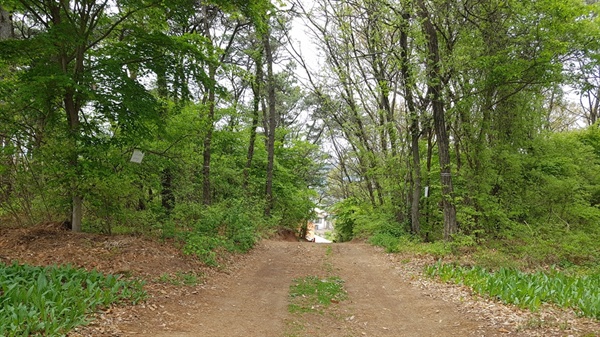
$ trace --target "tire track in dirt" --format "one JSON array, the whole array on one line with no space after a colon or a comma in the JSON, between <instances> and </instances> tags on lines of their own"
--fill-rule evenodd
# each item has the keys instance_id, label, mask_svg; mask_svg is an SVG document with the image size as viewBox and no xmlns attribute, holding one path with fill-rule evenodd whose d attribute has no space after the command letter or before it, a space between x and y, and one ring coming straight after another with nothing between
<instances>
[{"instance_id":1,"label":"tire track in dirt","mask_svg":"<svg viewBox=\"0 0 600 337\"><path fill-rule=\"evenodd\" d=\"M372 248L364 244L349 244L333 245L333 264L342 279L346 280L346 289L350 298L349 311L353 313L352 321L358 336L409 336L413 337L428 336L497 336L498 332L485 326L485 322L478 322L475 317L469 317L459 312L457 305L427 297L398 275L399 271Z\"/></svg>"}]
</instances>

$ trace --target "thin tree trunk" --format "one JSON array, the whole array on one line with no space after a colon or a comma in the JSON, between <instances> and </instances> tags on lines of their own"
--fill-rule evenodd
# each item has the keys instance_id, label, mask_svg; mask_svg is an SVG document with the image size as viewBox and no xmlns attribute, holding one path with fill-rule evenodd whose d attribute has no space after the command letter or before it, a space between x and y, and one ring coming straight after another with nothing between
<instances>
[{"instance_id":1,"label":"thin tree trunk","mask_svg":"<svg viewBox=\"0 0 600 337\"><path fill-rule=\"evenodd\" d=\"M172 187L172 176L171 167L167 165L160 173L161 177L161 189L160 194L161 200L161 204L167 215L174 209L176 203ZM159 68L160 70L157 74L157 93L160 98L167 99L169 95L166 73L166 66L163 61L158 61L162 63Z\"/></svg>"},{"instance_id":2,"label":"thin tree trunk","mask_svg":"<svg viewBox=\"0 0 600 337\"><path fill-rule=\"evenodd\" d=\"M174 209L175 204L175 200L172 188L172 184L173 176L172 171L170 167L166 167L161 173L161 184L162 188L161 193L161 204L168 214Z\"/></svg>"},{"instance_id":3,"label":"thin tree trunk","mask_svg":"<svg viewBox=\"0 0 600 337\"><path fill-rule=\"evenodd\" d=\"M413 120L411 127L411 142L413 179L411 206L411 231L415 234L419 234L420 230L420 221L419 217L420 213L421 184L421 173L419 147L419 134L414 131L418 127L418 123Z\"/></svg>"},{"instance_id":4,"label":"thin tree trunk","mask_svg":"<svg viewBox=\"0 0 600 337\"><path fill-rule=\"evenodd\" d=\"M449 139L446 128L442 92L442 84L439 49L437 35L435 28L431 21L429 13L423 0L419 0L418 4L420 8L419 13L423 22L423 29L427 38L428 54L428 90L431 95L431 99L433 110L434 128L437 140L438 146L440 168L441 172L442 198L444 217L444 240L450 240L452 234L456 233L458 229L456 219L456 211L455 206L452 201L453 195L452 174L451 176L450 148Z\"/></svg>"},{"instance_id":5,"label":"thin tree trunk","mask_svg":"<svg viewBox=\"0 0 600 337\"><path fill-rule=\"evenodd\" d=\"M590 125L594 125L598 119L598 118L600 114L600 86L596 91L595 95L593 104L590 104ZM592 96L590 92L590 97Z\"/></svg>"},{"instance_id":6,"label":"thin tree trunk","mask_svg":"<svg viewBox=\"0 0 600 337\"><path fill-rule=\"evenodd\" d=\"M268 94L267 98L268 102L268 128L267 155L268 157L266 177L266 186L265 190L266 200L265 215L270 217L274 203L273 194L274 158L275 131L276 127L276 112L275 91L275 87L273 71L273 58L270 40L270 31L268 31L263 38L263 40L267 65L267 82Z\"/></svg>"},{"instance_id":7,"label":"thin tree trunk","mask_svg":"<svg viewBox=\"0 0 600 337\"><path fill-rule=\"evenodd\" d=\"M11 15L0 5L0 41L12 38L14 37L12 19ZM0 182L1 186L0 193L0 203L8 201L13 189L12 179L8 170L7 171L0 173ZM9 137L3 135L2 129L0 132L0 150L11 147L11 142ZM4 164L6 167L10 167L14 155L6 155Z\"/></svg>"},{"instance_id":8,"label":"thin tree trunk","mask_svg":"<svg viewBox=\"0 0 600 337\"><path fill-rule=\"evenodd\" d=\"M215 66L211 65L209 68L210 83L208 101L207 100L208 108L207 122L208 128L204 137L203 148L203 205L211 205L211 189L210 176L211 154L212 139L214 128L215 96L215 81L216 71Z\"/></svg>"},{"instance_id":9,"label":"thin tree trunk","mask_svg":"<svg viewBox=\"0 0 600 337\"><path fill-rule=\"evenodd\" d=\"M424 126L424 133L427 137L427 146L426 169L425 182L424 184L426 189L424 206L425 210L425 225L429 228L433 228L429 226L431 213L430 210L430 200L429 196L431 195L431 182L430 180L432 163L433 151L434 144L432 139L433 137L432 131L430 126ZM426 241L428 238L428 232L425 234Z\"/></svg>"},{"instance_id":10,"label":"thin tree trunk","mask_svg":"<svg viewBox=\"0 0 600 337\"><path fill-rule=\"evenodd\" d=\"M262 60L262 56L259 56L256 60L256 72L254 82L252 85L253 99L253 107L252 124L250 132L250 136L248 148L246 165L244 169L244 176L243 185L245 191L248 188L249 172L252 165L253 158L256 138L256 130L258 126L259 120L259 109L261 98L261 83L263 80Z\"/></svg>"},{"instance_id":11,"label":"thin tree trunk","mask_svg":"<svg viewBox=\"0 0 600 337\"><path fill-rule=\"evenodd\" d=\"M63 98L64 106L67 118L69 124L70 138L72 150L70 164L75 173L71 179L70 184L72 199L71 229L75 232L80 232L82 228L83 208L83 196L80 190L80 183L79 178L81 175L81 168L79 162L79 144L78 140L80 136L80 118L81 102L75 97L76 93L74 88L68 88L65 93ZM76 47L75 67L73 76L76 83L80 83L84 68L84 53L83 46ZM62 54L60 60L62 69L65 74L69 74L69 56ZM58 14L58 20L60 20L60 14Z\"/></svg>"},{"instance_id":12,"label":"thin tree trunk","mask_svg":"<svg viewBox=\"0 0 600 337\"><path fill-rule=\"evenodd\" d=\"M216 65L215 65L209 61L209 82L206 87L208 91L208 97L203 103L208 104L208 113L206 117L208 129L207 128L203 143L203 194L203 205L210 205L212 200L211 195L210 170L211 160L211 151L212 139L214 128L215 97L216 75ZM212 43L209 20L208 5L204 5L204 14L203 25L205 37Z\"/></svg>"},{"instance_id":13,"label":"thin tree trunk","mask_svg":"<svg viewBox=\"0 0 600 337\"><path fill-rule=\"evenodd\" d=\"M420 221L419 217L420 213L421 183L421 170L419 144L420 135L419 120L418 112L415 105L413 94L413 80L408 67L409 63L408 34L410 14L405 12L402 15L404 21L400 35L400 43L401 49L400 53L401 63L401 72L404 84L404 94L409 113L411 141L412 165L412 183L411 212L411 231L415 234L420 233Z\"/></svg>"},{"instance_id":14,"label":"thin tree trunk","mask_svg":"<svg viewBox=\"0 0 600 337\"><path fill-rule=\"evenodd\" d=\"M80 169L78 160L79 152L77 139L79 135L79 128L80 123L78 110L74 101L74 93L72 90L68 90L64 99L65 109L69 123L72 152L70 162L70 166L74 169L75 173L71 179L70 184L72 199L71 230L75 232L80 232L82 228L83 208L83 197L79 189L79 181Z\"/></svg>"}]
</instances>

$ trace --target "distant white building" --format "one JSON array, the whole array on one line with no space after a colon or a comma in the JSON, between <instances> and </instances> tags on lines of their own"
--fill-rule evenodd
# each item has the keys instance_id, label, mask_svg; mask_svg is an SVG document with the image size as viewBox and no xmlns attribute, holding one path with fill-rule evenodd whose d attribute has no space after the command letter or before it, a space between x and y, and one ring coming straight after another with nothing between
<instances>
[{"instance_id":1,"label":"distant white building","mask_svg":"<svg viewBox=\"0 0 600 337\"><path fill-rule=\"evenodd\" d=\"M331 220L329 218L329 213L321 209L317 208L314 209L316 216L313 222L315 226L315 231L318 231L333 230L333 224Z\"/></svg>"}]
</instances>

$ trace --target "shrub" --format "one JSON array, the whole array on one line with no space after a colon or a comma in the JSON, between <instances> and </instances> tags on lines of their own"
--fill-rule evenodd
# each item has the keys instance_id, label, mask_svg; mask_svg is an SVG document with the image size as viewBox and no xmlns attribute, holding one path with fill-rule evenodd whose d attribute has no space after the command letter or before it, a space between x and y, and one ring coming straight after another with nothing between
<instances>
[{"instance_id":1,"label":"shrub","mask_svg":"<svg viewBox=\"0 0 600 337\"><path fill-rule=\"evenodd\" d=\"M401 240L397 237L387 233L379 233L369 238L369 243L373 245L383 247L387 253L396 253L400 251L400 242Z\"/></svg>"},{"instance_id":2,"label":"shrub","mask_svg":"<svg viewBox=\"0 0 600 337\"><path fill-rule=\"evenodd\" d=\"M246 252L253 248L264 229L261 210L249 204L239 200L228 201L205 208L199 213L192 217L199 219L192 224L190 229L181 231L178 236L184 243L183 251L187 254L195 254L207 264L214 266L218 265L217 252L221 249L231 252Z\"/></svg>"}]
</instances>

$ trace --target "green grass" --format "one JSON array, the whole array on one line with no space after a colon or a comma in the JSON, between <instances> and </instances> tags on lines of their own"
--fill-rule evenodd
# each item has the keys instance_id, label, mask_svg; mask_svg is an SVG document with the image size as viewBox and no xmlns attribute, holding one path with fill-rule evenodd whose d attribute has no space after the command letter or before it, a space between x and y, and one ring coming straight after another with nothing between
<instances>
[{"instance_id":1,"label":"green grass","mask_svg":"<svg viewBox=\"0 0 600 337\"><path fill-rule=\"evenodd\" d=\"M556 270L545 272L526 273L513 269L502 268L493 273L481 267L468 268L450 264L438 263L425 268L426 274L432 277L437 277L443 281L461 284L471 287L475 292L512 304L535 311L539 309L542 303L550 303L565 308L573 308L579 315L600 319L600 273L581 276L572 276Z\"/></svg>"},{"instance_id":2,"label":"green grass","mask_svg":"<svg viewBox=\"0 0 600 337\"><path fill-rule=\"evenodd\" d=\"M177 286L185 285L186 286L194 286L202 283L202 275L197 274L193 272L183 273L185 272L178 272L174 274L163 273L156 281L156 282L171 284Z\"/></svg>"},{"instance_id":3,"label":"green grass","mask_svg":"<svg viewBox=\"0 0 600 337\"><path fill-rule=\"evenodd\" d=\"M309 276L302 278L294 279L289 291L290 301L288 307L289 313L301 313L314 312L323 313L323 309L327 308L331 303L345 300L348 296L343 286L343 280L338 277L334 277L320 278L316 276Z\"/></svg>"},{"instance_id":4,"label":"green grass","mask_svg":"<svg viewBox=\"0 0 600 337\"><path fill-rule=\"evenodd\" d=\"M123 280L113 275L104 275L96 271L88 271L67 266L60 266L38 267L14 264L10 265L0 264L0 336L19 336L42 335L51 336L64 335L72 328L86 323L88 315L100 308L104 308L116 302L127 301L135 303L144 299L146 295L142 288L143 284L137 281Z\"/></svg>"}]
</instances>

